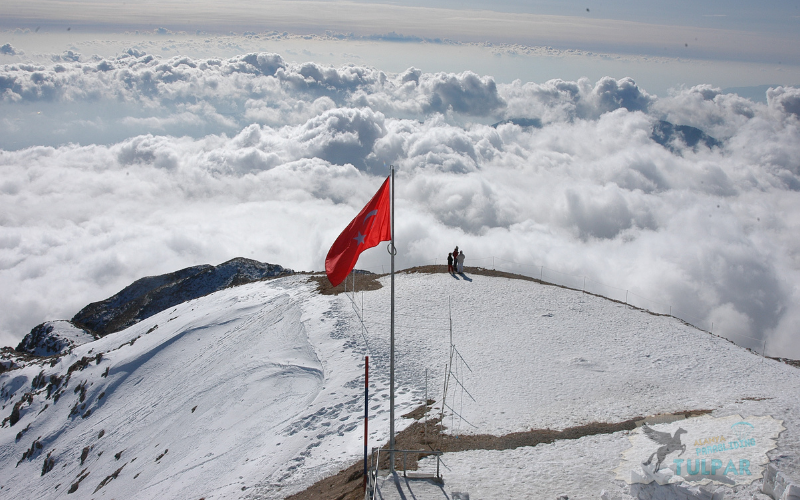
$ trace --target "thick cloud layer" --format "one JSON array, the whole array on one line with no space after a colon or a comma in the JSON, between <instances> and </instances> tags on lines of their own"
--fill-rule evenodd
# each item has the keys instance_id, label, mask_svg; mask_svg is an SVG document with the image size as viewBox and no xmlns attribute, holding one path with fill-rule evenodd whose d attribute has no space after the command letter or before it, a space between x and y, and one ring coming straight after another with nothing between
<instances>
[{"instance_id":1,"label":"thick cloud layer","mask_svg":"<svg viewBox=\"0 0 800 500\"><path fill-rule=\"evenodd\" d=\"M84 304L107 297L137 278L202 263L216 264L240 255L299 269L321 269L329 244L380 184L389 164L397 165L397 232L400 267L441 261L456 243L466 251L468 265L495 266L518 272L584 275L596 290L623 300L627 291L660 312L672 311L745 346L761 349L766 338L768 354L800 357L798 297L800 238L800 89L771 88L766 106L703 85L657 99L628 78L501 84L475 74L426 73L413 68L397 75L358 65L333 68L312 63L289 64L276 54L249 54L227 60L155 57L132 50L111 61L72 56L47 66L11 65L0 68L2 150L0 154L0 269L2 292L0 331L9 345L42 320L71 317ZM666 146L654 141L653 130L663 120L719 140L686 145L686 135L670 137ZM381 246L363 256L359 266L378 271L388 260Z\"/></svg>"},{"instance_id":2,"label":"thick cloud layer","mask_svg":"<svg viewBox=\"0 0 800 500\"><path fill-rule=\"evenodd\" d=\"M250 54L226 60L211 59L196 60L186 57L162 59L131 49L115 59L87 58L71 52L58 57L60 63L49 66L30 64L6 65L0 69L0 99L6 111L0 125L0 147L16 149L32 145L73 142L110 144L139 133L152 133L200 137L212 133L234 134L249 124L254 123L276 127L302 124L327 110L343 107L367 107L393 117L417 118L435 113L451 113L487 120L501 117L505 104L494 81L468 72L460 74L423 74L414 68L391 79L377 69L351 66L332 68L312 63L289 65L277 54Z\"/></svg>"}]
</instances>

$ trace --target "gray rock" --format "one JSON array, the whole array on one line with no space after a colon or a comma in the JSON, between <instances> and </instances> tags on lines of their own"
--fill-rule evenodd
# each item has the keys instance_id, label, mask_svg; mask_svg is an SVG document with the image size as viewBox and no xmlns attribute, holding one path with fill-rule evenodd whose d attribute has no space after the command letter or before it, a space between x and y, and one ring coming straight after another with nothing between
<instances>
[{"instance_id":1,"label":"gray rock","mask_svg":"<svg viewBox=\"0 0 800 500\"><path fill-rule=\"evenodd\" d=\"M762 492L775 500L800 500L800 484L795 478L790 477L788 473L778 470L774 464L769 464L766 469L764 474L762 486Z\"/></svg>"},{"instance_id":2,"label":"gray rock","mask_svg":"<svg viewBox=\"0 0 800 500\"><path fill-rule=\"evenodd\" d=\"M224 289L278 276L293 274L292 270L286 269L279 265L265 263L243 258L236 258L216 266L204 265L187 268L168 274L140 279L108 299L88 305L80 311L72 318L72 322L99 337L121 330L171 307L209 294Z\"/></svg>"}]
</instances>

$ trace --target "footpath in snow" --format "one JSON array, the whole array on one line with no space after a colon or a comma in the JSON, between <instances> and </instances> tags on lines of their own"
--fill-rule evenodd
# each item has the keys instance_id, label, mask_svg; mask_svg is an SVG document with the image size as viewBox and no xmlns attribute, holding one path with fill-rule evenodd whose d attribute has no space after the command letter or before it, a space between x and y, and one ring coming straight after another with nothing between
<instances>
[{"instance_id":1,"label":"footpath in snow","mask_svg":"<svg viewBox=\"0 0 800 500\"><path fill-rule=\"evenodd\" d=\"M75 348L70 355L0 374L2 410L7 414L26 394L17 423L0 427L0 498L63 498L73 486L81 498L283 498L359 459L363 450L363 358L370 355L370 447L384 444L388 438L389 277L380 278L383 288L352 295L319 295L309 276L291 276L228 289L173 307L122 331ZM785 470L800 470L800 370L757 355L673 318L654 315L581 292L520 280L468 274L466 279L443 274L397 274L397 416L421 404L426 394L441 405L446 364L464 386L451 384L444 422L451 435L480 434L500 435L534 429L564 429L594 422L618 422L637 417L694 410L711 410L711 416L772 416L785 426L768 458ZM623 498L631 489L615 472L631 442L632 430L509 450L473 450L443 455L444 493L468 492L471 498L555 498L564 493L571 499ZM759 480L726 491L725 498L752 499L761 484ZM450 364L450 318L457 360ZM398 431L410 422L397 419ZM48 458L53 467L41 474Z\"/></svg>"}]
</instances>

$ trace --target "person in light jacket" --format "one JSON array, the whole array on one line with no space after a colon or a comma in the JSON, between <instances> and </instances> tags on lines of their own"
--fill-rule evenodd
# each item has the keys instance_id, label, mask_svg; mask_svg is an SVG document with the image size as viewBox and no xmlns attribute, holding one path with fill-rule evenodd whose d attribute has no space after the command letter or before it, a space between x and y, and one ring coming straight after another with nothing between
<instances>
[{"instance_id":1,"label":"person in light jacket","mask_svg":"<svg viewBox=\"0 0 800 500\"><path fill-rule=\"evenodd\" d=\"M463 250L461 250L458 255L457 261L457 265L458 273L463 273L463 265L465 257Z\"/></svg>"}]
</instances>

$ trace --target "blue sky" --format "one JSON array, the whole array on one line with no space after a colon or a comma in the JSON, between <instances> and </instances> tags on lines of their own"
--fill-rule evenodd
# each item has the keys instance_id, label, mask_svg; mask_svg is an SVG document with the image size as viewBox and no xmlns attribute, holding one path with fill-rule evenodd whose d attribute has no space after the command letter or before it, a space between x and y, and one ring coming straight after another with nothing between
<instances>
[{"instance_id":1,"label":"blue sky","mask_svg":"<svg viewBox=\"0 0 800 500\"><path fill-rule=\"evenodd\" d=\"M218 32L271 29L302 33L323 33L328 30L366 35L394 32L425 38L446 38L454 40L520 43L530 45L551 45L558 48L671 57L735 60L781 64L800 64L797 48L800 37L800 2L786 0L763 3L717 0L660 2L635 0L607 1L537 1L504 0L496 1L412 0L400 3L364 1L248 0L191 2L184 0L168 0L156 3L136 1L102 0L95 2L80 0L58 3L41 0L7 0L0 26L5 29L24 27L58 31L69 27L83 31L123 31L127 29L152 29L163 26L173 30Z\"/></svg>"},{"instance_id":2,"label":"blue sky","mask_svg":"<svg viewBox=\"0 0 800 500\"><path fill-rule=\"evenodd\" d=\"M656 24L739 30L796 35L800 21L800 2L787 0L760 2L741 0L674 0L669 2L648 0L577 0L499 0L495 1L473 0L408 0L401 3L408 5L438 7L452 9L471 9L534 14L589 17L600 19L611 19ZM379 3L369 1L363 3Z\"/></svg>"}]
</instances>

